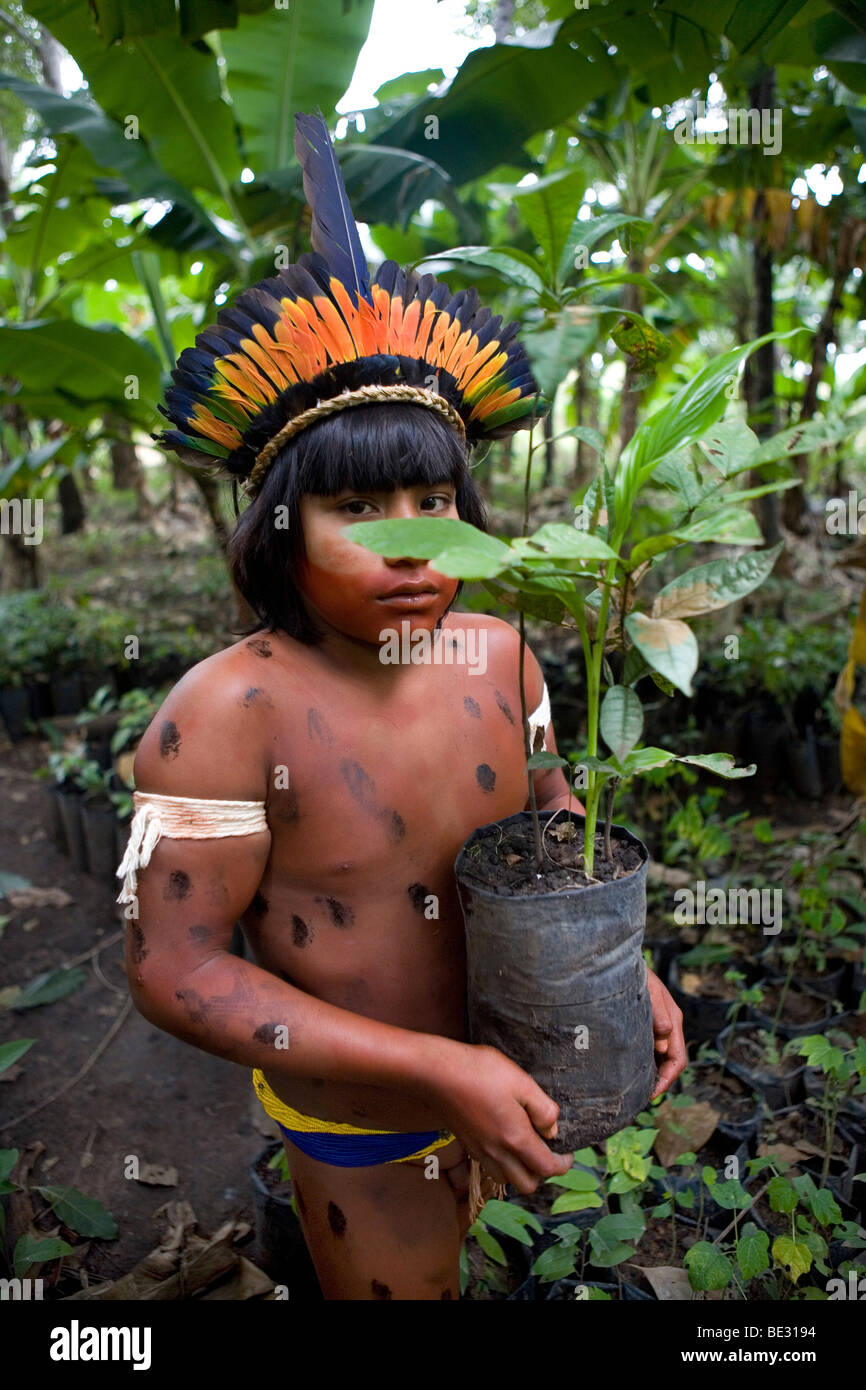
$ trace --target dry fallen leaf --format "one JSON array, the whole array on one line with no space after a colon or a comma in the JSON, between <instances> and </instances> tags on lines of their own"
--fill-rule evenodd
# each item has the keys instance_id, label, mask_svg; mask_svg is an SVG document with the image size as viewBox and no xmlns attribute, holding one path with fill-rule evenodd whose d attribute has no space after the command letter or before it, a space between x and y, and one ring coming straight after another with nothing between
<instances>
[{"instance_id":1,"label":"dry fallen leaf","mask_svg":"<svg viewBox=\"0 0 866 1390\"><path fill-rule=\"evenodd\" d=\"M172 1187L177 1186L178 1180L177 1170L172 1167L164 1167L152 1164L141 1164L139 1170L137 1181L147 1185L166 1186Z\"/></svg>"},{"instance_id":2,"label":"dry fallen leaf","mask_svg":"<svg viewBox=\"0 0 866 1390\"><path fill-rule=\"evenodd\" d=\"M22 925L22 930L27 933L31 932L39 926L39 918L31 918Z\"/></svg>"},{"instance_id":3,"label":"dry fallen leaf","mask_svg":"<svg viewBox=\"0 0 866 1390\"><path fill-rule=\"evenodd\" d=\"M505 856L506 863L510 866L522 860L523 856L515 853L516 854L510 854Z\"/></svg>"},{"instance_id":4,"label":"dry fallen leaf","mask_svg":"<svg viewBox=\"0 0 866 1390\"><path fill-rule=\"evenodd\" d=\"M17 1077L23 1073L24 1068L16 1062L0 1074L0 1082L7 1082L14 1081Z\"/></svg>"},{"instance_id":5,"label":"dry fallen leaf","mask_svg":"<svg viewBox=\"0 0 866 1390\"><path fill-rule=\"evenodd\" d=\"M8 900L16 909L29 908L36 908L48 906L57 907L65 907L73 902L73 898L64 890L55 887L47 888L32 887L27 889L14 890L7 894Z\"/></svg>"},{"instance_id":6,"label":"dry fallen leaf","mask_svg":"<svg viewBox=\"0 0 866 1390\"><path fill-rule=\"evenodd\" d=\"M641 1266L632 1263L629 1267L633 1270L639 1270L650 1284L659 1301L684 1301L693 1299L694 1293L689 1282L687 1271L683 1267Z\"/></svg>"},{"instance_id":7,"label":"dry fallen leaf","mask_svg":"<svg viewBox=\"0 0 866 1390\"><path fill-rule=\"evenodd\" d=\"M685 1152L698 1152L715 1130L720 1114L708 1102L700 1102L687 1106L674 1106L669 1098L657 1109L656 1118L659 1128L653 1146L660 1163L666 1167L670 1166L679 1155Z\"/></svg>"},{"instance_id":8,"label":"dry fallen leaf","mask_svg":"<svg viewBox=\"0 0 866 1390\"><path fill-rule=\"evenodd\" d=\"M577 838L577 830L573 821L565 821L560 824L552 827L547 833L547 838L552 838L561 843L566 842L571 842Z\"/></svg>"},{"instance_id":9,"label":"dry fallen leaf","mask_svg":"<svg viewBox=\"0 0 866 1390\"><path fill-rule=\"evenodd\" d=\"M786 1143L763 1143L758 1145L757 1155L761 1157L774 1157L787 1162L796 1162L807 1156L802 1150Z\"/></svg>"}]
</instances>

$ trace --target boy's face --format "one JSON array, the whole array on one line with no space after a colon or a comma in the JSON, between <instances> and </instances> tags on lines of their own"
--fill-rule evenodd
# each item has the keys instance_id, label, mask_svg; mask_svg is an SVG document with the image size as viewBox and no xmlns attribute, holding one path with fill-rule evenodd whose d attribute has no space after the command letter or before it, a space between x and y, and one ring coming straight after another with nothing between
<instances>
[{"instance_id":1,"label":"boy's face","mask_svg":"<svg viewBox=\"0 0 866 1390\"><path fill-rule=\"evenodd\" d=\"M325 621L342 633L379 645L385 628L402 631L401 624L408 620L412 631L423 628L431 632L454 599L460 581L440 575L427 560L409 557L387 560L340 534L342 529L358 521L438 516L458 518L455 484L446 481L437 485L421 484L389 492L359 493L346 489L334 497L306 494L299 501L306 553L297 578L304 598ZM395 588L422 583L433 591L402 602L388 597Z\"/></svg>"}]
</instances>

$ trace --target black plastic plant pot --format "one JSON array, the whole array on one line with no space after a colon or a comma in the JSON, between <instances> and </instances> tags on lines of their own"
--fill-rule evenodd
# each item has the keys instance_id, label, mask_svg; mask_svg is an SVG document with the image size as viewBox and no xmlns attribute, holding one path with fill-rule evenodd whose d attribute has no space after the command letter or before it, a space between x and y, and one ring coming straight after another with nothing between
<instances>
[{"instance_id":1,"label":"black plastic plant pot","mask_svg":"<svg viewBox=\"0 0 866 1390\"><path fill-rule=\"evenodd\" d=\"M83 678L79 672L73 672L66 675L53 676L50 683L52 700L55 714L59 716L77 714L85 702Z\"/></svg>"},{"instance_id":2,"label":"black plastic plant pot","mask_svg":"<svg viewBox=\"0 0 866 1390\"><path fill-rule=\"evenodd\" d=\"M575 1278L563 1278L541 1288L547 1287L549 1291L543 1295L545 1301L575 1301L582 1289L590 1290L595 1289L608 1294L612 1300L631 1301L657 1301L653 1296L643 1291L636 1285L623 1279L620 1284L597 1281L579 1280Z\"/></svg>"},{"instance_id":3,"label":"black plastic plant pot","mask_svg":"<svg viewBox=\"0 0 866 1390\"><path fill-rule=\"evenodd\" d=\"M683 1013L683 1025L686 1038L697 1043L712 1041L727 1024L735 999L715 999L692 993L682 987L679 959L675 956L669 963L666 982L671 994ZM744 1021L752 1016L748 1006L741 1007L739 1018Z\"/></svg>"},{"instance_id":4,"label":"black plastic plant pot","mask_svg":"<svg viewBox=\"0 0 866 1390\"><path fill-rule=\"evenodd\" d=\"M68 848L61 810L61 794L57 785L53 782L43 784L42 798L43 808L43 820L45 828L50 838L60 853L68 853Z\"/></svg>"},{"instance_id":5,"label":"black plastic plant pot","mask_svg":"<svg viewBox=\"0 0 866 1390\"><path fill-rule=\"evenodd\" d=\"M278 1188L270 1188L261 1175L268 1163L283 1146L280 1140L269 1143L256 1157L249 1169L254 1201L257 1262L275 1282L287 1285L290 1299L321 1300L322 1295L297 1215L293 1209L291 1183L281 1183Z\"/></svg>"},{"instance_id":6,"label":"black plastic plant pot","mask_svg":"<svg viewBox=\"0 0 866 1390\"><path fill-rule=\"evenodd\" d=\"M468 1022L471 1043L496 1047L523 1068L560 1107L556 1148L561 1151L598 1143L630 1123L648 1103L656 1081L651 1005L647 984L647 968L641 952L646 914L646 880L649 855L645 845L623 827L612 826L612 837L636 846L642 860L639 869L616 880L571 890L522 895L494 891L473 873L472 846L499 831L502 854L510 831L531 825L531 813L524 812L478 829L465 842L454 865L466 929ZM556 813L540 812L542 826Z\"/></svg>"},{"instance_id":7,"label":"black plastic plant pot","mask_svg":"<svg viewBox=\"0 0 866 1390\"><path fill-rule=\"evenodd\" d=\"M30 696L25 687L6 686L0 689L0 713L11 741L18 742L24 735L26 721L31 717Z\"/></svg>"},{"instance_id":8,"label":"black plastic plant pot","mask_svg":"<svg viewBox=\"0 0 866 1390\"><path fill-rule=\"evenodd\" d=\"M758 1027L757 1023L737 1023L726 1028L718 1035L716 1046L725 1068L751 1089L763 1096L771 1110L777 1110L793 1104L800 1099L803 1091L806 1062L782 1075L778 1075L768 1070L758 1061L753 1065L747 1065L733 1057L725 1056L729 1038L734 1039L747 1033L755 1033Z\"/></svg>"},{"instance_id":9,"label":"black plastic plant pot","mask_svg":"<svg viewBox=\"0 0 866 1390\"><path fill-rule=\"evenodd\" d=\"M834 1009L831 1001L823 994L792 982L787 997L798 997L813 1001L815 1012L814 1016L805 1022L795 1023L785 1020L784 1013L776 1025L772 1013L766 1013L758 1006L751 1006L751 1017L755 1024L768 1031L774 1028L780 1037L786 1039L824 1032L831 1021L837 1026L847 1016ZM759 986L780 985L781 981L764 979L758 982Z\"/></svg>"},{"instance_id":10,"label":"black plastic plant pot","mask_svg":"<svg viewBox=\"0 0 866 1390\"><path fill-rule=\"evenodd\" d=\"M808 800L819 800L823 792L817 744L813 729L808 729L803 739L789 741L787 749L787 770L789 779L798 795Z\"/></svg>"},{"instance_id":11,"label":"black plastic plant pot","mask_svg":"<svg viewBox=\"0 0 866 1390\"><path fill-rule=\"evenodd\" d=\"M89 867L83 823L82 806L83 797L79 791L63 787L60 792L60 810L70 857L76 869L82 872L87 872Z\"/></svg>"},{"instance_id":12,"label":"black plastic plant pot","mask_svg":"<svg viewBox=\"0 0 866 1390\"><path fill-rule=\"evenodd\" d=\"M827 961L827 967L822 975L810 974L806 975L798 969L796 976L796 984L798 988L805 988L811 993L833 1000L840 1000L845 992L845 979L848 967L847 962L836 959ZM763 966L763 977L760 983L774 985L784 982L785 973L777 969L765 955Z\"/></svg>"},{"instance_id":13,"label":"black plastic plant pot","mask_svg":"<svg viewBox=\"0 0 866 1390\"><path fill-rule=\"evenodd\" d=\"M115 828L117 820L114 808L110 805L89 803L85 800L82 809L83 828L90 874L111 885L115 880L115 871L117 866Z\"/></svg>"}]
</instances>

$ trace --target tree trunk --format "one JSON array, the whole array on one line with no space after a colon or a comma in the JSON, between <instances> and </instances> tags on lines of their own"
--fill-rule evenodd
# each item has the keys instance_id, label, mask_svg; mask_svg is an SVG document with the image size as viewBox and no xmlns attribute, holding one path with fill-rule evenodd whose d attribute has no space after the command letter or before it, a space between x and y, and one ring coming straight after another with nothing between
<instances>
[{"instance_id":1,"label":"tree trunk","mask_svg":"<svg viewBox=\"0 0 866 1390\"><path fill-rule=\"evenodd\" d=\"M111 427L118 436L110 445L110 451L113 485L117 490L133 490L136 495L136 518L142 520L151 515L152 509L145 489L144 476L135 445L131 438L128 422L121 417L112 417Z\"/></svg>"},{"instance_id":2,"label":"tree trunk","mask_svg":"<svg viewBox=\"0 0 866 1390\"><path fill-rule=\"evenodd\" d=\"M206 476L195 468L184 469L193 480L200 493L212 525L213 530L221 550L225 553L229 536L228 528L222 513L220 484L213 478Z\"/></svg>"},{"instance_id":3,"label":"tree trunk","mask_svg":"<svg viewBox=\"0 0 866 1390\"><path fill-rule=\"evenodd\" d=\"M758 189L753 210L753 255L755 302L755 336L761 336L773 330L773 254L763 224L768 212L763 189ZM770 342L757 349L747 363L752 365L747 377L747 400L751 417L749 423L761 440L776 432L775 389L775 344ZM767 545L772 546L781 539L779 498L777 493L770 493L757 500L759 522ZM770 69L752 88L749 95L750 108L760 110L774 108L774 69Z\"/></svg>"},{"instance_id":4,"label":"tree trunk","mask_svg":"<svg viewBox=\"0 0 866 1390\"><path fill-rule=\"evenodd\" d=\"M553 412L551 408L546 414L543 421L544 447L544 463L543 484L544 488L550 486L553 480L553 470L555 449L552 441L554 432L553 421Z\"/></svg>"},{"instance_id":5,"label":"tree trunk","mask_svg":"<svg viewBox=\"0 0 866 1390\"><path fill-rule=\"evenodd\" d=\"M65 535L74 533L84 528L86 516L83 500L73 473L66 473L60 479L58 485L58 494L61 510L61 534Z\"/></svg>"}]
</instances>

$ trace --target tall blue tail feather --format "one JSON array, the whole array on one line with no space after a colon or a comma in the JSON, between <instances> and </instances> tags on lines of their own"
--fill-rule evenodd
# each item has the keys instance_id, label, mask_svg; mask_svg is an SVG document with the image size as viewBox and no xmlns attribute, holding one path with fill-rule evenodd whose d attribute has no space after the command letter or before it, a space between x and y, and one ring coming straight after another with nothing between
<instances>
[{"instance_id":1,"label":"tall blue tail feather","mask_svg":"<svg viewBox=\"0 0 866 1390\"><path fill-rule=\"evenodd\" d=\"M358 296L372 303L368 269L334 149L326 123L322 117L296 113L294 147L303 175L304 192L312 213L311 239L314 250L326 259L332 273L350 290L354 288Z\"/></svg>"}]
</instances>

